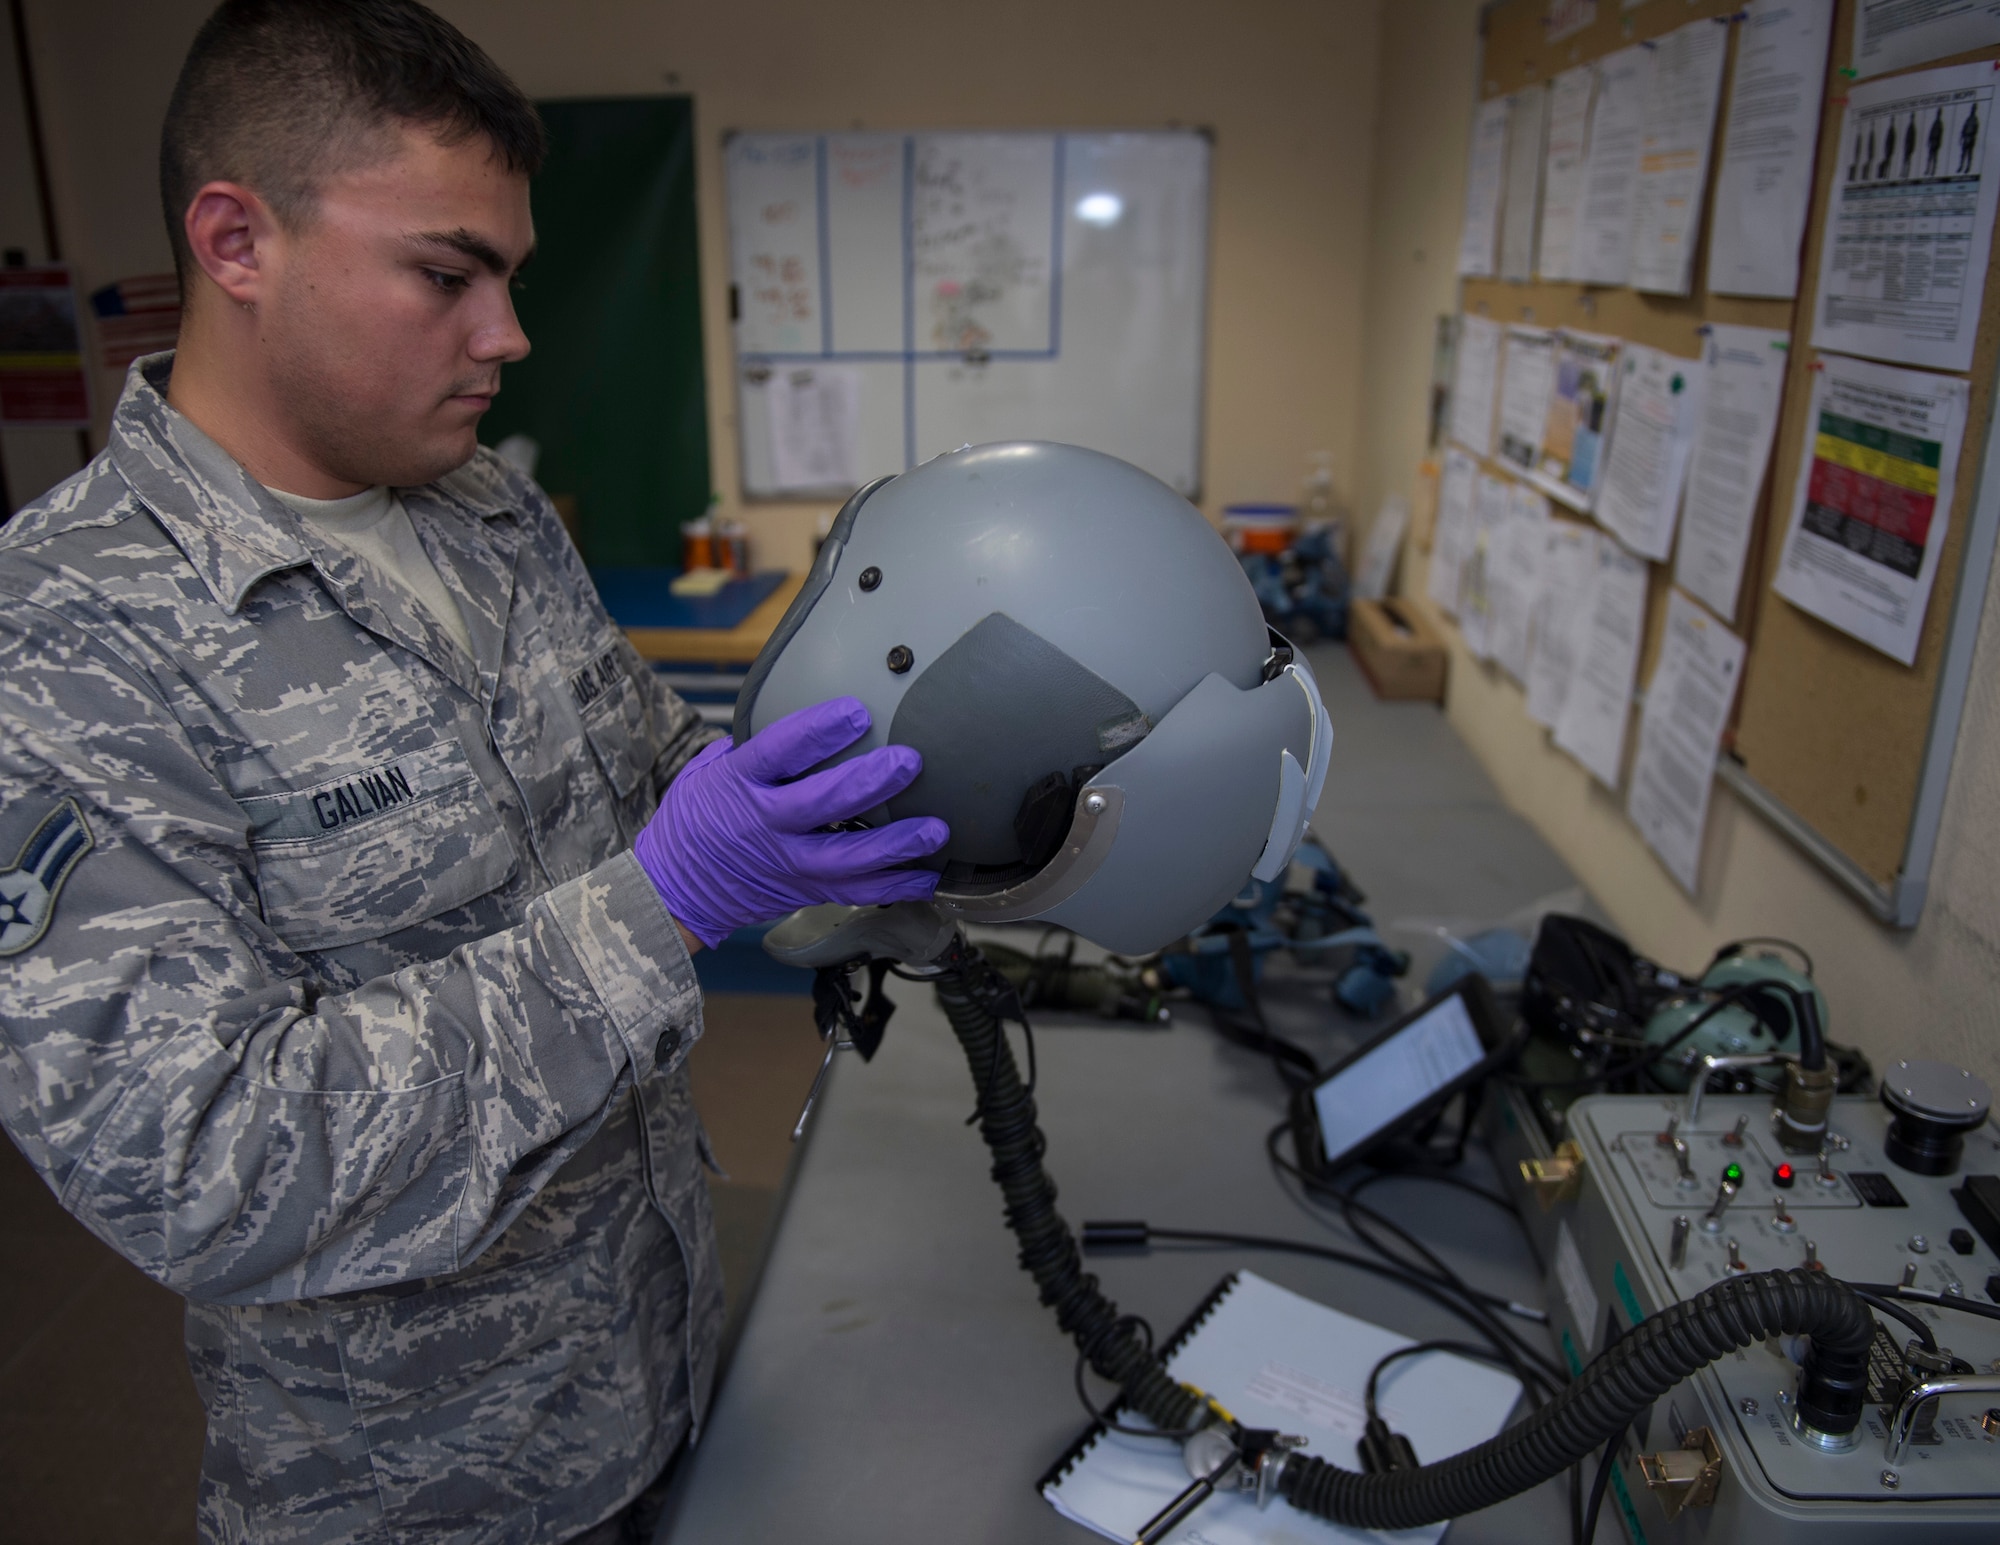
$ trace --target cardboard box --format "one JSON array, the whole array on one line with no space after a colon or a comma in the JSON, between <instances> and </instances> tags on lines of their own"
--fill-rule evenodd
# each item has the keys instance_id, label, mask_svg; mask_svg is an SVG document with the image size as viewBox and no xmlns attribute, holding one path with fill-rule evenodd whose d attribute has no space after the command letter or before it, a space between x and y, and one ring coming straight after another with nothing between
<instances>
[{"instance_id":1,"label":"cardboard box","mask_svg":"<svg viewBox=\"0 0 2000 1545\"><path fill-rule=\"evenodd\" d=\"M1443 701L1448 654L1446 642L1413 603L1392 596L1379 601L1360 600L1351 604L1348 633L1353 654L1378 697L1388 700Z\"/></svg>"}]
</instances>

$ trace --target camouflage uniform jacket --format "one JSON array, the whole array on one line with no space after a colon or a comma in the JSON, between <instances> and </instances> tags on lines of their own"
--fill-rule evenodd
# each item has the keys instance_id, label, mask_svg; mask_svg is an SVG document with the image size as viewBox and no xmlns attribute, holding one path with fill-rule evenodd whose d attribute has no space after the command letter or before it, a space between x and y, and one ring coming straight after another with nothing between
<instances>
[{"instance_id":1,"label":"camouflage uniform jacket","mask_svg":"<svg viewBox=\"0 0 2000 1545\"><path fill-rule=\"evenodd\" d=\"M708 737L687 705L663 690L608 618L544 494L489 453L404 499L421 541L464 611L473 658L382 573L321 538L239 469L202 477L173 434L165 354L134 364L104 454L0 529L0 1118L67 1208L132 1263L187 1297L190 1361L209 1417L199 1522L207 1540L528 1542L561 1539L608 1515L645 1484L700 1419L712 1383L721 1301L700 1134L681 1064L701 1029L700 997L683 942L628 848L666 782Z\"/></svg>"}]
</instances>

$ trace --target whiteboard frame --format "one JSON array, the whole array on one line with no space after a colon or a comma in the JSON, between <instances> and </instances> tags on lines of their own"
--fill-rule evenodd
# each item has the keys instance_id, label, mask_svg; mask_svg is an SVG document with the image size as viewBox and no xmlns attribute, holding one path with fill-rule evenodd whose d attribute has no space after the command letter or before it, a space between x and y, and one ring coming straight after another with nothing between
<instances>
[{"instance_id":1,"label":"whiteboard frame","mask_svg":"<svg viewBox=\"0 0 2000 1545\"><path fill-rule=\"evenodd\" d=\"M948 128L839 130L727 129L721 133L725 237L728 259L731 392L735 410L739 493L745 504L772 505L845 499L858 485L759 491L752 485L748 393L765 379L754 372L828 364L899 364L902 372L903 471L916 464L917 366L923 362L962 361L971 357L959 351L915 347L915 284L911 243L912 183L917 140L935 135L1049 138L1053 157L1049 332L1045 349L1000 348L978 351L982 361L1054 361L1062 356L1064 233L1069 142L1131 136L1200 140L1203 146L1199 314L1194 329L1192 442L1187 462L1192 485L1183 496L1198 504L1205 486L1209 294L1212 284L1213 168L1214 132L1207 126L1065 129ZM739 346L740 315L733 212L728 184L730 142L744 136L814 140L820 343L819 352L743 352ZM902 350L834 350L832 336L829 222L827 195L827 140L849 134L902 140L905 190L901 236L904 334Z\"/></svg>"}]
</instances>

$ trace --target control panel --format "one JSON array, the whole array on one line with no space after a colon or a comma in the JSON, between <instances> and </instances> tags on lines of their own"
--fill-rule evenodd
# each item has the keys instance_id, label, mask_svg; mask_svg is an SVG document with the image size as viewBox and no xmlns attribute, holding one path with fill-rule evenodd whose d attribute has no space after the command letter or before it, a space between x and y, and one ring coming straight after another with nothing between
<instances>
[{"instance_id":1,"label":"control panel","mask_svg":"<svg viewBox=\"0 0 2000 1545\"><path fill-rule=\"evenodd\" d=\"M1942 1117L1913 1118L1887 1100L1835 1098L1817 1151L1792 1153L1779 1143L1769 1097L1590 1096L1568 1108L1563 1146L1542 1165L1552 1313L1571 1363L1580 1365L1640 1320L1735 1273L1807 1266L1856 1284L1886 1284L1993 1309L2000 1305L2000 1131L1988 1119L1983 1090L1956 1112L1957 1089L1916 1090ZM1895 1315L1881 1312L1862 1428L1832 1447L1792 1419L1802 1346L1767 1341L1722 1360L1673 1391L1637 1424L1608 1506L1635 1540L1864 1541L1922 1530L1924 1540L2000 1538L2000 1321L1945 1306L1895 1301L1931 1331L1934 1353ZM1674 1465L1705 1479L1700 1508L1684 1512L1688 1492L1662 1495ZM1933 1399L1920 1396L1928 1377L1965 1385Z\"/></svg>"}]
</instances>

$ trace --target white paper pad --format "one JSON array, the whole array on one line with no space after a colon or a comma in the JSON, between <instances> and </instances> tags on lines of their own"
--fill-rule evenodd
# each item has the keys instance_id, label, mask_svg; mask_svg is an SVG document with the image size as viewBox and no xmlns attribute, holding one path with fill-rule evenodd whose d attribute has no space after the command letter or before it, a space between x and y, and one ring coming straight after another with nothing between
<instances>
[{"instance_id":1,"label":"white paper pad","mask_svg":"<svg viewBox=\"0 0 2000 1545\"><path fill-rule=\"evenodd\" d=\"M1307 1451L1347 1467L1356 1465L1354 1445L1363 1430L1363 1392L1369 1370L1385 1354L1412 1340L1312 1301L1244 1271L1167 1364L1174 1376L1204 1389L1248 1426L1275 1428L1307 1439ZM1520 1394L1517 1381L1501 1371L1447 1353L1413 1356L1386 1369L1378 1385L1382 1413L1394 1428L1409 1437L1420 1461L1433 1462L1482 1442L1498 1433ZM1108 1538L1127 1541L1189 1482L1177 1442L1106 1433L1096 1437L1043 1493L1060 1514ZM1381 1541L1388 1545L1426 1545L1443 1535L1445 1524L1393 1533L1345 1529L1291 1510L1280 1501L1259 1512L1254 1499L1231 1493L1209 1499L1170 1539L1172 1545L1307 1545L1337 1541Z\"/></svg>"}]
</instances>

